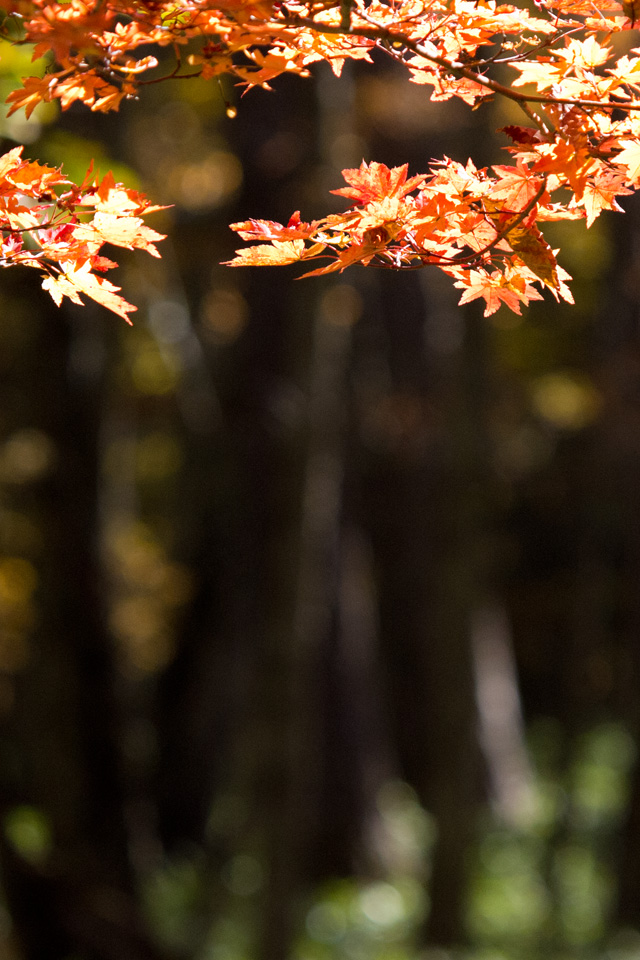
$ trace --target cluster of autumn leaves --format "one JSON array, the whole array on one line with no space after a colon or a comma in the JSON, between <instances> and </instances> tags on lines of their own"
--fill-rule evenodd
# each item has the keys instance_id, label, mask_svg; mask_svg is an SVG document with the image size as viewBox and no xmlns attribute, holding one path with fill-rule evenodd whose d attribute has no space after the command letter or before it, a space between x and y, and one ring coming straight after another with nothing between
<instances>
[{"instance_id":1,"label":"cluster of autumn leaves","mask_svg":"<svg viewBox=\"0 0 640 960\"><path fill-rule=\"evenodd\" d=\"M58 170L22 158L22 147L17 147L0 157L0 255L3 266L20 265L39 269L43 275L43 285L59 306L65 296L82 305L80 294L84 294L125 319L136 308L118 294L119 288L98 274L118 265L100 254L105 243L129 249L143 249L159 258L155 242L164 237L143 223L142 215L162 208L151 204L142 194L115 183L111 173L98 182L90 169L82 185L73 184Z\"/></svg>"},{"instance_id":2,"label":"cluster of autumn leaves","mask_svg":"<svg viewBox=\"0 0 640 960\"><path fill-rule=\"evenodd\" d=\"M34 57L49 56L46 74L28 78L9 97L10 110L32 111L41 102L59 101L63 109L78 100L94 111L117 110L122 100L139 95L143 85L174 76L214 77L230 73L243 87L264 86L284 72L306 76L312 63L326 59L338 76L346 59L369 60L376 49L406 66L409 81L430 86L432 101L458 97L473 106L490 96L507 97L522 109L523 125L505 127L513 163L481 169L445 158L425 174L407 178L407 167L389 168L375 161L342 172L348 185L334 192L352 202L346 212L304 223L297 212L286 225L252 219L231 227L253 245L239 251L231 266L258 266L322 260L307 276L341 270L355 263L397 269L438 266L462 289L461 303L483 297L488 315L503 303L517 312L544 289L570 302L567 277L540 229L547 220L584 219L589 227L602 210L620 210L616 199L640 187L640 59L630 43L640 0L622 6L615 0L537 0L535 16L524 7L483 0L220 0L72 0L61 4L34 0L0 0L5 37L34 45ZM154 244L162 237L143 223L142 216L158 208L108 177L97 183L90 173L81 186L72 185L60 172L22 159L19 147L0 159L0 262L38 267L44 274L44 285L58 303L65 295L78 303L83 292L125 318L133 309L99 273L115 265L99 253L104 243L158 254ZM149 49L164 49L161 68Z\"/></svg>"},{"instance_id":3,"label":"cluster of autumn leaves","mask_svg":"<svg viewBox=\"0 0 640 960\"><path fill-rule=\"evenodd\" d=\"M355 200L355 205L345 213L302 224L297 211L286 226L267 221L251 220L231 225L243 239L251 241L268 240L237 252L231 266L275 265L330 256L329 264L304 275L315 276L343 269L355 263L372 264L399 269L430 264L438 265L463 291L460 304L484 296L487 316L504 304L520 314L520 304L543 297L531 283L538 281L569 302L573 301L565 280L569 279L534 221L546 215L548 219L557 219L565 214L547 198L546 181L535 176L525 165L494 167L495 177L476 169L470 160L466 167L449 160L431 175L406 178L407 166L390 169L376 162L342 172L349 186L332 192Z\"/></svg>"}]
</instances>

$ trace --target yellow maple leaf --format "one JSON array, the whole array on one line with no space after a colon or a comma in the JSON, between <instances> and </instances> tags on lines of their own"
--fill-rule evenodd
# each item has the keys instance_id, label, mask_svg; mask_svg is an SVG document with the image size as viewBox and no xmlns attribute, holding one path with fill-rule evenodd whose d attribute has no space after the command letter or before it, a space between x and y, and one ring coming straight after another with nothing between
<instances>
[{"instance_id":1,"label":"yellow maple leaf","mask_svg":"<svg viewBox=\"0 0 640 960\"><path fill-rule=\"evenodd\" d=\"M120 288L91 272L91 266L88 261L78 268L66 267L63 273L57 276L48 276L43 280L42 287L49 292L55 302L59 306L65 296L77 304L83 305L80 293L87 295L96 302L130 322L128 314L137 310L137 307L129 303L122 297L117 294Z\"/></svg>"},{"instance_id":2,"label":"yellow maple leaf","mask_svg":"<svg viewBox=\"0 0 640 960\"><path fill-rule=\"evenodd\" d=\"M275 241L271 244L261 244L236 251L236 256L233 260L225 262L225 265L237 267L244 266L269 266L282 265L296 262L302 259L306 250L304 240L293 240L291 241Z\"/></svg>"},{"instance_id":3,"label":"yellow maple leaf","mask_svg":"<svg viewBox=\"0 0 640 960\"><path fill-rule=\"evenodd\" d=\"M98 211L90 223L76 225L74 229L74 236L75 240L89 244L92 249L98 249L104 242L128 249L141 249L145 250L155 257L159 258L160 254L155 245L154 241L162 240L165 236L146 226L140 218L123 216Z\"/></svg>"},{"instance_id":4,"label":"yellow maple leaf","mask_svg":"<svg viewBox=\"0 0 640 960\"><path fill-rule=\"evenodd\" d=\"M529 83L536 85L538 92L546 90L552 87L564 77L567 71L567 65L565 61L556 62L550 58L541 58L534 62L512 62L509 66L520 71L520 76L512 82L514 87L525 85Z\"/></svg>"},{"instance_id":5,"label":"yellow maple leaf","mask_svg":"<svg viewBox=\"0 0 640 960\"><path fill-rule=\"evenodd\" d=\"M150 228L139 217L123 217L116 214L97 211L92 224L99 235L106 242L129 249L144 249L155 257L161 257L153 242L165 239L163 235Z\"/></svg>"},{"instance_id":6,"label":"yellow maple leaf","mask_svg":"<svg viewBox=\"0 0 640 960\"><path fill-rule=\"evenodd\" d=\"M640 176L640 143L632 140L621 140L620 142L623 148L615 158L615 164L622 164L627 167L629 178L632 182L636 182Z\"/></svg>"}]
</instances>

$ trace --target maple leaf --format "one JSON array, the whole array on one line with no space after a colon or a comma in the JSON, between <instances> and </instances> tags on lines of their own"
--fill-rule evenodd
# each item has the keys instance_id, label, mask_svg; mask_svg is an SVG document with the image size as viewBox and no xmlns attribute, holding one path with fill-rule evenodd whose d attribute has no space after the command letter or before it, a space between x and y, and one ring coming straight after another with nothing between
<instances>
[{"instance_id":1,"label":"maple leaf","mask_svg":"<svg viewBox=\"0 0 640 960\"><path fill-rule=\"evenodd\" d=\"M81 192L90 191L84 195L83 201L85 205L95 205L96 210L104 213L121 215L146 214L168 209L167 205L152 205L145 195L131 188L127 188L122 184L115 182L112 172L108 172L97 186L93 186L93 177L91 167L81 188Z\"/></svg>"},{"instance_id":2,"label":"maple leaf","mask_svg":"<svg viewBox=\"0 0 640 960\"><path fill-rule=\"evenodd\" d=\"M4 259L11 259L23 252L23 239L21 234L11 234L8 236L0 239L0 248L1 246L0 256Z\"/></svg>"},{"instance_id":3,"label":"maple leaf","mask_svg":"<svg viewBox=\"0 0 640 960\"><path fill-rule=\"evenodd\" d=\"M525 164L520 159L516 167L499 165L494 165L492 168L499 178L495 184L491 186L490 195L493 200L503 200L506 206L510 207L513 212L523 210L539 191L541 184L541 180L535 177Z\"/></svg>"},{"instance_id":4,"label":"maple leaf","mask_svg":"<svg viewBox=\"0 0 640 960\"><path fill-rule=\"evenodd\" d=\"M107 82L101 77L91 71L80 74L75 74L67 78L62 79L51 87L51 95L60 100L62 109L66 110L73 103L78 100L88 105L92 105L99 96L104 96L105 93L118 92L117 88Z\"/></svg>"},{"instance_id":5,"label":"maple leaf","mask_svg":"<svg viewBox=\"0 0 640 960\"><path fill-rule=\"evenodd\" d=\"M485 317L490 316L498 310L503 303L517 314L521 314L521 304L527 305L532 300L542 300L541 294L519 277L508 279L497 271L489 274L485 271L477 270L471 270L465 279L455 282L453 286L465 288L458 305L465 304L481 298L485 300L486 306L484 312Z\"/></svg>"},{"instance_id":6,"label":"maple leaf","mask_svg":"<svg viewBox=\"0 0 640 960\"><path fill-rule=\"evenodd\" d=\"M425 176L416 176L407 180L408 164L390 169L382 163L374 162L367 164L364 160L359 169L346 169L342 171L343 177L351 186L330 191L334 194L354 199L361 203L366 203L391 197L403 197L423 184Z\"/></svg>"},{"instance_id":7,"label":"maple leaf","mask_svg":"<svg viewBox=\"0 0 640 960\"><path fill-rule=\"evenodd\" d=\"M336 271L356 262L398 269L436 262L468 290L480 288L489 308L502 302L514 309L540 295L529 283L537 281L567 299L565 276L537 226L539 221L584 218L590 226L603 209L620 210L616 198L640 186L640 116L635 112L640 94L640 61L634 49L615 60L612 34L630 28L621 13L635 17L638 0L536 0L536 17L521 7L488 0L330 0L310 3L302 0L226 0L216 7L207 0L110 0L109 4L83 0L0 0L0 9L20 15L24 40L33 45L36 56L52 51L45 77L29 77L8 98L11 113L22 107L29 115L38 103L58 100L64 110L78 100L94 111L117 110L123 99L135 96L144 77L159 61L149 50L163 51L162 64L175 57L165 76L182 76L181 63L189 63L204 76L233 75L244 87L263 86L283 73L309 76L309 65L324 59L338 76L346 60L370 59L371 50L382 47L407 70L411 81L433 86L433 101L456 96L472 106L494 94L522 105L539 129L507 125L514 165L481 170L446 159L427 174L408 178L406 165L390 168L374 161L343 172L347 186L333 191L352 202L347 213L305 223L297 212L285 226L268 220L246 220L232 227L246 241L269 241L239 252L231 265L272 265L328 255L330 263L311 274ZM158 255L155 243L162 236L145 225L141 217L155 209L144 196L115 183L110 173L98 184L90 171L81 186L72 185L59 171L23 160L19 148L0 158L0 227L31 235L30 252L6 240L6 258L33 267L45 263L53 273L47 280L55 296L116 295L114 287L100 285L91 270L112 265L98 253L105 242ZM503 63L519 74L510 85L504 84ZM517 89L530 83L538 95L524 94ZM500 268L488 273L481 261Z\"/></svg>"},{"instance_id":8,"label":"maple leaf","mask_svg":"<svg viewBox=\"0 0 640 960\"><path fill-rule=\"evenodd\" d=\"M520 76L513 81L513 86L523 86L530 83L535 85L538 92L547 90L559 82L566 74L566 64L554 61L550 56L536 61L515 62L508 64L512 69L520 70Z\"/></svg>"},{"instance_id":9,"label":"maple leaf","mask_svg":"<svg viewBox=\"0 0 640 960\"><path fill-rule=\"evenodd\" d=\"M623 213L622 207L616 201L616 196L629 195L634 192L625 186L625 176L603 168L601 173L588 181L584 189L581 203L586 213L586 224L589 228L602 211L608 209Z\"/></svg>"},{"instance_id":10,"label":"maple leaf","mask_svg":"<svg viewBox=\"0 0 640 960\"><path fill-rule=\"evenodd\" d=\"M164 235L158 233L147 226L139 217L123 216L98 210L90 224L79 224L75 231L75 235L77 239L91 242L96 240L100 246L104 242L129 249L142 249L159 258L160 254L153 242L164 239Z\"/></svg>"},{"instance_id":11,"label":"maple leaf","mask_svg":"<svg viewBox=\"0 0 640 960\"><path fill-rule=\"evenodd\" d=\"M94 270L103 271L115 268L119 265L108 258L99 255L95 255L90 258L91 268Z\"/></svg>"},{"instance_id":12,"label":"maple leaf","mask_svg":"<svg viewBox=\"0 0 640 960\"><path fill-rule=\"evenodd\" d=\"M119 288L103 278L97 276L91 272L91 264L88 262L78 267L67 266L63 273L57 276L46 276L42 283L42 287L49 292L58 307L66 295L74 303L82 305L81 293L85 294L98 303L131 323L128 314L137 310L137 307L129 303L122 297L118 295Z\"/></svg>"},{"instance_id":13,"label":"maple leaf","mask_svg":"<svg viewBox=\"0 0 640 960\"><path fill-rule=\"evenodd\" d=\"M394 197L386 197L381 200L368 203L356 215L349 218L351 222L345 227L356 237L378 238L376 242L383 245L400 234L413 213L414 209L410 202Z\"/></svg>"},{"instance_id":14,"label":"maple leaf","mask_svg":"<svg viewBox=\"0 0 640 960\"><path fill-rule=\"evenodd\" d=\"M491 90L469 78L460 77L437 70L429 60L419 56L411 58L408 62L411 75L410 79L412 83L431 85L435 88L430 99L435 102L446 100L456 96L471 106L475 105L478 100L491 96Z\"/></svg>"},{"instance_id":15,"label":"maple leaf","mask_svg":"<svg viewBox=\"0 0 640 960\"><path fill-rule=\"evenodd\" d=\"M91 105L90 109L94 112L109 112L113 110L119 110L120 105L124 99L132 96L132 92L128 92L124 87L119 90L115 87L110 87L107 91L102 93Z\"/></svg>"},{"instance_id":16,"label":"maple leaf","mask_svg":"<svg viewBox=\"0 0 640 960\"><path fill-rule=\"evenodd\" d=\"M591 69L605 64L611 55L611 47L607 45L598 43L594 36L588 36L585 40L581 40L574 38L569 39L566 48L566 60L576 68L584 68Z\"/></svg>"},{"instance_id":17,"label":"maple leaf","mask_svg":"<svg viewBox=\"0 0 640 960\"><path fill-rule=\"evenodd\" d=\"M354 243L345 249L338 252L335 259L325 267L318 268L302 275L301 279L324 275L334 272L341 272L348 267L358 263L367 264L379 252L380 246L372 243L365 242L363 243Z\"/></svg>"},{"instance_id":18,"label":"maple leaf","mask_svg":"<svg viewBox=\"0 0 640 960\"><path fill-rule=\"evenodd\" d=\"M23 146L19 146L12 149L0 157L0 183L5 180L10 172L18 169L22 164L21 156L23 151Z\"/></svg>"},{"instance_id":19,"label":"maple leaf","mask_svg":"<svg viewBox=\"0 0 640 960\"><path fill-rule=\"evenodd\" d=\"M515 143L532 145L541 142L541 137L540 132L534 129L517 125L508 125L499 129L508 135Z\"/></svg>"},{"instance_id":20,"label":"maple leaf","mask_svg":"<svg viewBox=\"0 0 640 960\"><path fill-rule=\"evenodd\" d=\"M291 217L286 226L273 221L253 219L232 224L229 227L236 232L245 240L282 240L307 239L314 231L319 221L305 223L300 220L300 212L296 211Z\"/></svg>"},{"instance_id":21,"label":"maple leaf","mask_svg":"<svg viewBox=\"0 0 640 960\"><path fill-rule=\"evenodd\" d=\"M566 283L563 281L572 279L570 275L558 264L557 268L558 284L557 289L551 291L557 301L561 298L572 305L575 302L572 294ZM555 256L558 252L557 250L553 252Z\"/></svg>"},{"instance_id":22,"label":"maple leaf","mask_svg":"<svg viewBox=\"0 0 640 960\"><path fill-rule=\"evenodd\" d=\"M51 100L51 86L48 78L30 77L22 79L22 87L10 92L5 101L11 105L7 115L9 116L21 109L25 110L26 117L30 118L37 105Z\"/></svg>"},{"instance_id":23,"label":"maple leaf","mask_svg":"<svg viewBox=\"0 0 640 960\"><path fill-rule=\"evenodd\" d=\"M60 170L32 161L24 161L7 175L14 186L27 192L32 196L40 196L48 191L53 198L52 188L58 186L65 185L70 182L61 174Z\"/></svg>"},{"instance_id":24,"label":"maple leaf","mask_svg":"<svg viewBox=\"0 0 640 960\"><path fill-rule=\"evenodd\" d=\"M145 213L155 209L143 195L114 183L110 174L96 188L91 169L80 188L71 183L60 170L22 158L22 147L17 147L0 157L0 226L3 231L15 231L2 239L2 257L4 265L18 263L29 267L49 270L42 283L59 306L64 296L82 304L81 294L85 294L125 319L135 308L118 294L119 288L94 274L93 270L105 270L117 265L112 261L99 255L100 248L107 242L131 249L144 249L156 256L160 256L154 243L164 237L145 225L140 216L134 216L132 212ZM90 222L79 222L78 211L85 212L87 206L96 210ZM24 236L31 233L31 243L25 248Z\"/></svg>"},{"instance_id":25,"label":"maple leaf","mask_svg":"<svg viewBox=\"0 0 640 960\"><path fill-rule=\"evenodd\" d=\"M551 248L537 228L533 227L526 229L522 227L518 227L508 232L507 239L513 250L535 276L547 286L553 290L559 290L559 283L556 258Z\"/></svg>"},{"instance_id":26,"label":"maple leaf","mask_svg":"<svg viewBox=\"0 0 640 960\"><path fill-rule=\"evenodd\" d=\"M623 148L615 158L615 164L622 164L627 168L629 180L633 183L637 182L640 178L640 142L628 140L621 140L620 143Z\"/></svg>"},{"instance_id":27,"label":"maple leaf","mask_svg":"<svg viewBox=\"0 0 640 960\"><path fill-rule=\"evenodd\" d=\"M236 257L230 261L226 261L224 265L236 267L243 266L273 266L293 263L302 259L305 253L306 248L303 240L281 241L274 240L273 244L262 244L236 251Z\"/></svg>"},{"instance_id":28,"label":"maple leaf","mask_svg":"<svg viewBox=\"0 0 640 960\"><path fill-rule=\"evenodd\" d=\"M39 218L37 212L27 207L15 206L15 209L6 209L2 211L10 228L15 230L26 231L37 229L40 225Z\"/></svg>"}]
</instances>

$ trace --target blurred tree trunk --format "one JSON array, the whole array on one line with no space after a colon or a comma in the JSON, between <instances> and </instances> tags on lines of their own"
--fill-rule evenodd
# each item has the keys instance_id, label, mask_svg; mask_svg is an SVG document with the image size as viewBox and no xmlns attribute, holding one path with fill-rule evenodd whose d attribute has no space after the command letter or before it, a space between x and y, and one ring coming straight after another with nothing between
<instances>
[{"instance_id":1,"label":"blurred tree trunk","mask_svg":"<svg viewBox=\"0 0 640 960\"><path fill-rule=\"evenodd\" d=\"M209 846L213 870L242 852L256 857L265 876L256 918L255 952L266 960L283 960L296 932L300 901L317 875L316 834L324 765L323 728L325 685L317 682L333 631L340 494L340 404L348 330L319 315L318 296L327 291L326 283L298 287L290 274L258 271L240 278L249 310L248 326L232 350L233 377L220 385L221 424L214 442L218 458L209 475L208 504L202 498L201 551L196 556L196 577L201 584L176 659L162 683L162 791L159 798L162 831L171 844L190 839ZM248 96L231 131L244 167L245 188L236 219L261 215L288 220L294 200L317 176L317 105L312 84L282 82L277 97ZM231 825L215 814L227 803L239 804Z\"/></svg>"},{"instance_id":2,"label":"blurred tree trunk","mask_svg":"<svg viewBox=\"0 0 640 960\"><path fill-rule=\"evenodd\" d=\"M372 533L378 576L381 618L381 654L387 680L387 701L402 772L436 820L437 838L429 890L431 908L425 941L448 946L463 942L468 861L475 834L475 820L481 797L481 772L474 691L470 625L476 605L484 599L491 568L486 556L487 483L481 398L483 370L482 321L470 317L465 346L444 356L428 353L425 324L436 323L438 310L446 311L446 297L439 302L437 287L431 292L426 312L421 289L408 276L381 278L381 320L388 327L390 390L367 415L376 417L378 454L371 458L366 484L368 495L367 521Z\"/></svg>"},{"instance_id":3,"label":"blurred tree trunk","mask_svg":"<svg viewBox=\"0 0 640 960\"><path fill-rule=\"evenodd\" d=\"M26 804L40 811L51 832L52 849L34 863L4 842L3 875L16 932L26 960L47 956L55 960L76 953L87 960L138 960L155 957L137 908L134 878L129 859L125 798L120 773L114 655L105 627L97 548L99 481L97 451L100 417L99 381L84 384L73 363L74 336L64 313L52 306L44 296L34 295L28 322L29 338L17 359L10 406L14 411L13 429L28 428L52 445L51 468L28 493L28 507L40 531L38 613L28 662L16 679L15 706L4 728L8 751L18 751L11 782L5 785L4 816L14 804ZM16 296L17 288L8 284L2 295ZM98 317L86 315L82 322L99 325Z\"/></svg>"},{"instance_id":4,"label":"blurred tree trunk","mask_svg":"<svg viewBox=\"0 0 640 960\"><path fill-rule=\"evenodd\" d=\"M602 355L599 384L604 398L600 443L603 484L613 521L605 544L607 567L615 578L614 611L610 618L613 635L607 653L616 710L634 736L637 751L640 740L640 538L640 508L638 498L638 484L640 480L640 346L640 298L639 294L640 208L635 197L626 207L627 215L615 234L616 261L609 285L610 310L604 310L599 332ZM640 764L636 755L629 786L629 795L617 847L617 893L613 920L619 926L640 930Z\"/></svg>"}]
</instances>

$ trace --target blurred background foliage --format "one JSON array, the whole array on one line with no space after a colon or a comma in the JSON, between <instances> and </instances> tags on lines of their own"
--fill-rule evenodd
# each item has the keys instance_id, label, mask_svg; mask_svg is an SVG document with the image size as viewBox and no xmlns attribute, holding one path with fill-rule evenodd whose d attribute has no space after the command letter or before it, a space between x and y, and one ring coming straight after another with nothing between
<instances>
[{"instance_id":1,"label":"blurred background foliage","mask_svg":"<svg viewBox=\"0 0 640 960\"><path fill-rule=\"evenodd\" d=\"M90 162L171 207L152 224L167 234L161 261L119 254L118 281L139 310L130 329L95 307L56 309L28 275L6 270L0 289L0 960L638 960L640 956L640 368L640 208L632 197L624 217L603 216L591 229L558 224L552 237L573 277L576 307L536 303L523 319L502 311L488 320L458 306L448 280L428 270L401 276L371 269L297 284L294 270L235 272L218 265L234 251L229 222L252 216L286 220L298 206L308 218L327 213L342 168L373 159L422 171L434 157L504 163L504 136L493 132L514 119L500 103L472 112L456 102L435 103L384 60L336 78L320 67L310 82L281 78L274 93L185 81L148 87L144 98L109 116L39 107L28 122L18 115L0 120L4 148L26 142L28 153L82 178ZM0 66L3 97L31 68L27 49L3 46Z\"/></svg>"}]
</instances>

